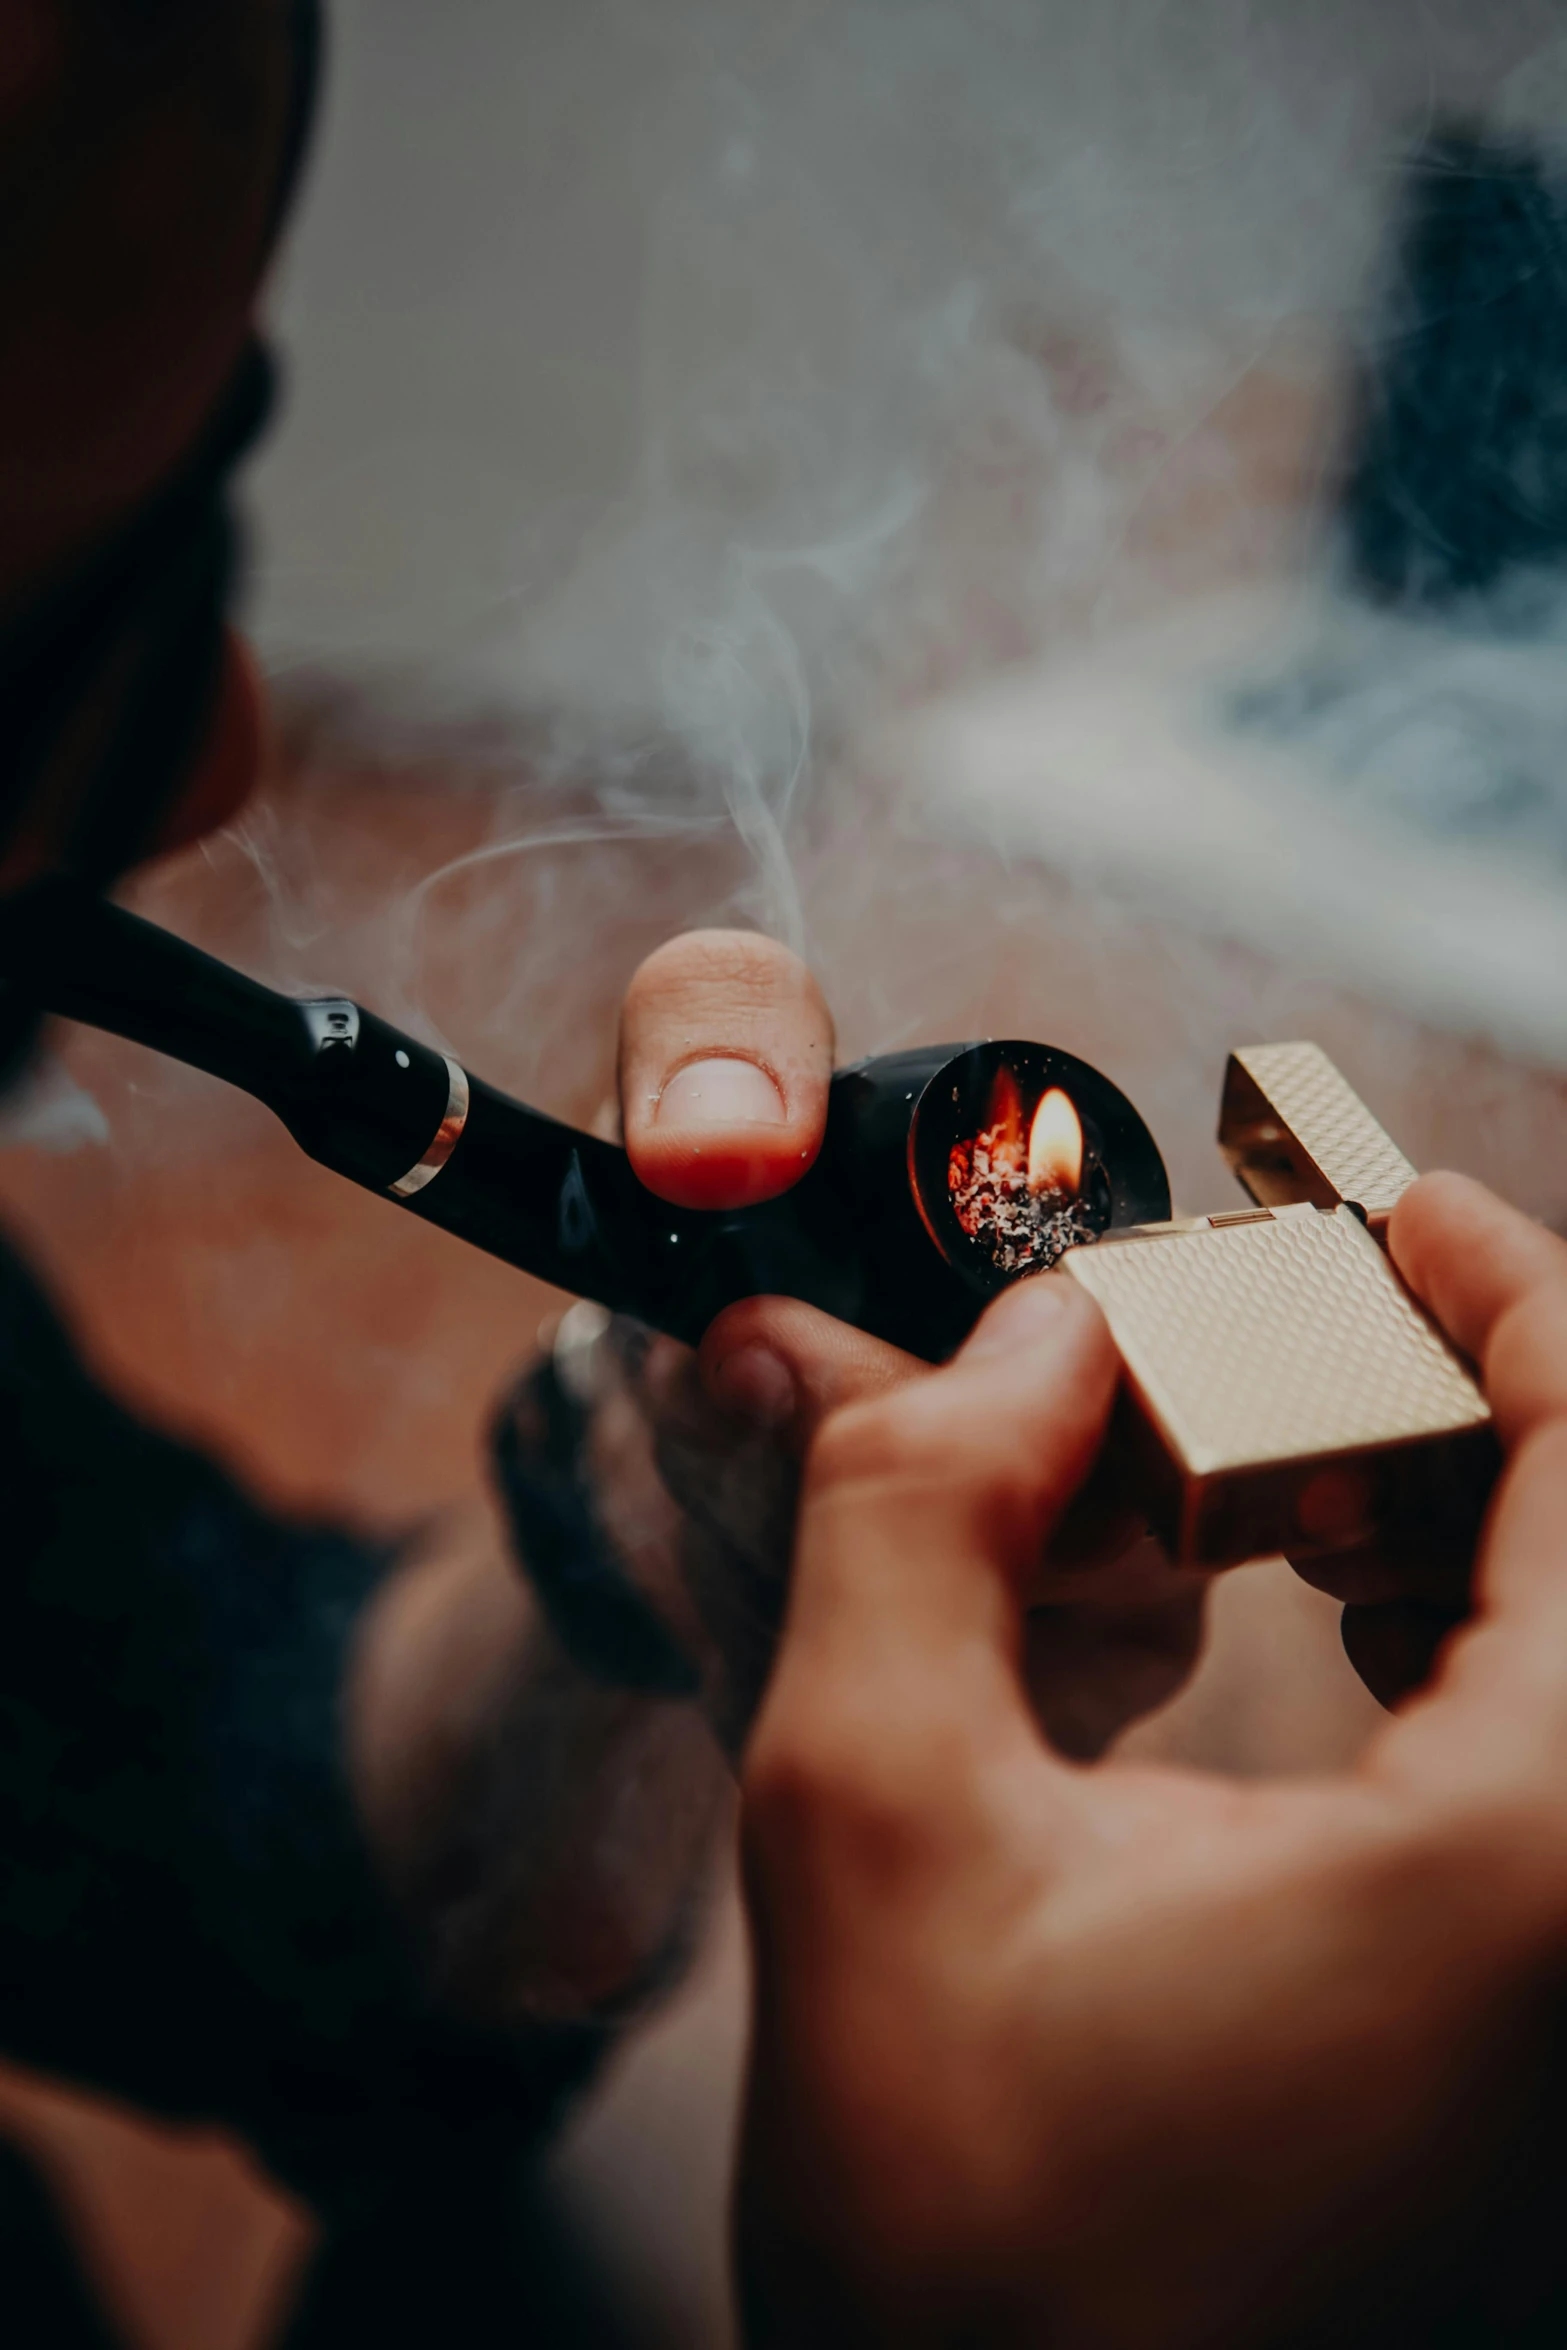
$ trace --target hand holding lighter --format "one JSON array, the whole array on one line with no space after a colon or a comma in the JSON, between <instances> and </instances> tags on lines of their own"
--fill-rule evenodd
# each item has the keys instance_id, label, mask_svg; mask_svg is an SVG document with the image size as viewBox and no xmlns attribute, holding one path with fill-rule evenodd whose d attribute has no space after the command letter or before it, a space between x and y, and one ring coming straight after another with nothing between
<instances>
[{"instance_id":1,"label":"hand holding lighter","mask_svg":"<svg viewBox=\"0 0 1567 2350\"><path fill-rule=\"evenodd\" d=\"M1401 1542L1477 1530L1499 1462L1489 1407L1468 1369L1401 1282L1382 1245L1390 1214L1416 1173L1318 1046L1302 1043L1254 1047L1231 1055L1222 1098L1219 1146L1256 1206L1240 1211L1107 1233L1097 1247L1072 1251L1064 1269L1102 1305L1125 1368L1114 1449L1156 1534L1179 1563L1217 1568L1280 1550L1298 1558L1373 1541L1395 1528Z\"/></svg>"},{"instance_id":2,"label":"hand holding lighter","mask_svg":"<svg viewBox=\"0 0 1567 2350\"><path fill-rule=\"evenodd\" d=\"M1390 1213L1415 1172L1319 1048L1305 1043L1250 1048L1231 1056L1218 1139L1255 1207L1175 1223L1159 1148L1132 1103L1100 1072L1060 1049L1017 1040L925 1048L864 1062L834 1077L821 1153L783 1197L731 1213L672 1209L641 1187L624 1151L503 1095L444 1054L343 998L289 999L70 883L51 882L7 904L0 919L0 990L163 1051L240 1086L271 1106L309 1155L416 1216L543 1280L694 1342L726 1303L768 1291L801 1298L934 1362L950 1354L999 1290L1058 1261L1103 1307L1125 1368L1112 1456L1173 1558L1215 1567L1280 1550L1301 1556L1378 1538L1475 1529L1499 1461L1488 1408L1468 1370L1403 1286L1380 1245Z\"/></svg>"}]
</instances>

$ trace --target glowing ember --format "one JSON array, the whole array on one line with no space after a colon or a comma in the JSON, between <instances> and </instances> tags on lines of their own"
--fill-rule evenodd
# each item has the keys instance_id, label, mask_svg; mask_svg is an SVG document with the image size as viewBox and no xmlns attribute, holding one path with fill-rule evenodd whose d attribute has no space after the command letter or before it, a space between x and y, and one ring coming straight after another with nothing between
<instances>
[{"instance_id":1,"label":"glowing ember","mask_svg":"<svg viewBox=\"0 0 1567 2350\"><path fill-rule=\"evenodd\" d=\"M960 1225L969 1238L988 1251L997 1270L1010 1275L1051 1268L1071 1248L1091 1243L1096 1237L1080 1199L1084 1144L1081 1123L1068 1096L1057 1088L1043 1096L1027 1134L1018 1087L1010 1071L1003 1069L995 1079L986 1128L971 1141L955 1144L949 1160L949 1190Z\"/></svg>"}]
</instances>

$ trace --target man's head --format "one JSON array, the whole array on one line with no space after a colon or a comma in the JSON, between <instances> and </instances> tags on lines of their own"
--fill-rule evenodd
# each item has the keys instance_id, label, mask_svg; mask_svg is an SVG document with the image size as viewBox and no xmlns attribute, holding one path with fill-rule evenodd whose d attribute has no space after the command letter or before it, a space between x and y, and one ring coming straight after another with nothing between
<instances>
[{"instance_id":1,"label":"man's head","mask_svg":"<svg viewBox=\"0 0 1567 2350\"><path fill-rule=\"evenodd\" d=\"M254 299L296 142L309 68L309 18L295 0L0 0L0 502L0 722L8 729L0 760L14 757L17 735L59 733L58 712L36 710L37 642L64 656L87 635L81 615L91 604L106 637L102 659L80 663L86 737L111 740L159 629L137 626L137 594L169 603L173 537L192 534L197 498L217 517L224 458L203 448L248 350ZM147 831L166 829L192 790L214 805L212 753L223 797L242 785L255 751L254 707L241 663L192 651L183 775L140 776L149 797ZM90 784L83 784L80 742L69 757L41 756L24 792L0 813L0 884L79 859ZM135 820L121 811L117 838L135 839ZM162 625L163 668L179 673ZM149 554L117 556L147 540Z\"/></svg>"}]
</instances>

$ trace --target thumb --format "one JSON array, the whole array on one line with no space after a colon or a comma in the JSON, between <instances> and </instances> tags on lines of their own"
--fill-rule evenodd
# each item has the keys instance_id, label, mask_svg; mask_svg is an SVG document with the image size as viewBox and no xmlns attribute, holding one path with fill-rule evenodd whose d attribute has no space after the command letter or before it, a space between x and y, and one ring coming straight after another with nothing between
<instances>
[{"instance_id":1,"label":"thumb","mask_svg":"<svg viewBox=\"0 0 1567 2350\"><path fill-rule=\"evenodd\" d=\"M962 1353L947 1369L844 1410L825 1422L806 1463L790 1612L781 1655L746 1770L752 1796L768 1784L831 1788L846 1779L877 1788L898 1808L940 1806L955 1784L954 1761L995 1755L1007 1741L1044 1759L1022 1681L1023 1605L1043 1547L1098 1450L1116 1384L1116 1356L1098 1308L1071 1281L1050 1275L1023 1283L992 1306Z\"/></svg>"},{"instance_id":2,"label":"thumb","mask_svg":"<svg viewBox=\"0 0 1567 2350\"><path fill-rule=\"evenodd\" d=\"M777 1435L802 1454L822 1423L835 1412L929 1374L929 1364L799 1301L776 1296L746 1299L726 1309L708 1329L698 1350L698 1369L705 1392L732 1430L736 1419Z\"/></svg>"}]
</instances>

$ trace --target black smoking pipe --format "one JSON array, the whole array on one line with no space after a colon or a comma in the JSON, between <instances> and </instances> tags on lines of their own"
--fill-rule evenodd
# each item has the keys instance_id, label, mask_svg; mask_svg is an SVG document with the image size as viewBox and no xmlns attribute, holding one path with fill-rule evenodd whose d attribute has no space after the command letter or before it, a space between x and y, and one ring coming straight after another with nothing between
<instances>
[{"instance_id":1,"label":"black smoking pipe","mask_svg":"<svg viewBox=\"0 0 1567 2350\"><path fill-rule=\"evenodd\" d=\"M1157 1146L1130 1102L1089 1065L1049 1047L1019 1043L927 1047L867 1061L834 1076L823 1148L809 1172L782 1198L736 1211L702 1212L669 1207L638 1182L624 1150L549 1118L471 1076L455 1061L344 998L293 999L250 979L168 933L67 882L48 882L10 901L0 918L0 987L29 1006L125 1037L236 1085L271 1108L310 1157L516 1268L693 1344L724 1305L753 1294L799 1297L931 1361L949 1355L1007 1279L958 1222L947 1183L952 1148L981 1131L1003 1067L1030 1102L1059 1086L1073 1099L1086 1133L1085 1211L1097 1231L1169 1217L1169 1188Z\"/></svg>"}]
</instances>

